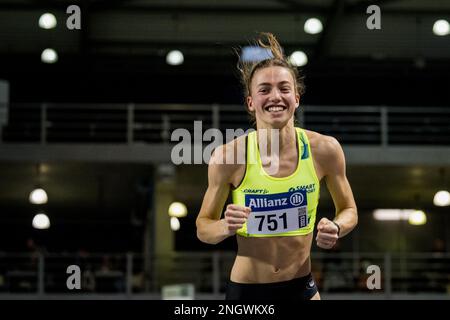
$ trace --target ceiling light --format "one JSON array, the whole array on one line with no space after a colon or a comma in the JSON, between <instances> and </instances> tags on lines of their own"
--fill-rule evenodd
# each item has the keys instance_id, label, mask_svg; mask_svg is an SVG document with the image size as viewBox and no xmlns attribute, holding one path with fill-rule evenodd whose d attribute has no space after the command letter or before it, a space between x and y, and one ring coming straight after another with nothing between
<instances>
[{"instance_id":1,"label":"ceiling light","mask_svg":"<svg viewBox=\"0 0 450 320\"><path fill-rule=\"evenodd\" d=\"M304 25L304 31L309 34L317 34L319 33L323 30L323 26L320 20L316 18L311 18L307 20Z\"/></svg>"},{"instance_id":2,"label":"ceiling light","mask_svg":"<svg viewBox=\"0 0 450 320\"><path fill-rule=\"evenodd\" d=\"M41 54L41 61L45 63L54 63L58 60L58 56L57 52L54 49L48 48L44 50L43 51Z\"/></svg>"},{"instance_id":3,"label":"ceiling light","mask_svg":"<svg viewBox=\"0 0 450 320\"><path fill-rule=\"evenodd\" d=\"M47 215L43 213L38 213L40 214L36 214L32 221L32 226L36 229L48 229L50 226L50 221Z\"/></svg>"},{"instance_id":4,"label":"ceiling light","mask_svg":"<svg viewBox=\"0 0 450 320\"><path fill-rule=\"evenodd\" d=\"M422 225L426 223L427 217L426 219L426 215L423 211L419 210L416 210L412 213L411 213L408 219L409 224L414 225Z\"/></svg>"},{"instance_id":5,"label":"ceiling light","mask_svg":"<svg viewBox=\"0 0 450 320\"><path fill-rule=\"evenodd\" d=\"M179 217L177 218L184 217L187 215L187 209L185 205L183 203L179 202L173 202L169 207L168 212L169 216L174 217Z\"/></svg>"},{"instance_id":6,"label":"ceiling light","mask_svg":"<svg viewBox=\"0 0 450 320\"><path fill-rule=\"evenodd\" d=\"M402 221L400 220L407 221L413 225L421 225L426 223L426 215L423 211L419 210L409 209L378 209L373 211L374 220L383 221Z\"/></svg>"},{"instance_id":7,"label":"ceiling light","mask_svg":"<svg viewBox=\"0 0 450 320\"><path fill-rule=\"evenodd\" d=\"M373 215L375 219L375 220L384 221L391 221L408 220L410 214L411 214L415 211L411 209L376 209L378 210L374 210Z\"/></svg>"},{"instance_id":8,"label":"ceiling light","mask_svg":"<svg viewBox=\"0 0 450 320\"><path fill-rule=\"evenodd\" d=\"M167 64L172 65L179 65L183 63L184 61L184 57L182 52L178 50L175 50L171 51L167 54L166 59Z\"/></svg>"},{"instance_id":9,"label":"ceiling light","mask_svg":"<svg viewBox=\"0 0 450 320\"><path fill-rule=\"evenodd\" d=\"M29 198L30 203L35 204L44 204L48 202L48 198L47 194L45 190L41 188L36 188L38 189L35 189L30 193Z\"/></svg>"},{"instance_id":10,"label":"ceiling light","mask_svg":"<svg viewBox=\"0 0 450 320\"><path fill-rule=\"evenodd\" d=\"M433 202L435 206L449 206L450 204L450 194L448 191L444 190L441 190L437 192L434 197Z\"/></svg>"},{"instance_id":11,"label":"ceiling light","mask_svg":"<svg viewBox=\"0 0 450 320\"><path fill-rule=\"evenodd\" d=\"M180 228L180 222L178 218L176 217L171 217L170 220L170 226L172 231L178 231Z\"/></svg>"},{"instance_id":12,"label":"ceiling light","mask_svg":"<svg viewBox=\"0 0 450 320\"><path fill-rule=\"evenodd\" d=\"M436 21L433 26L433 33L436 35L440 36L444 36L450 34L450 26L448 21L442 19Z\"/></svg>"},{"instance_id":13,"label":"ceiling light","mask_svg":"<svg viewBox=\"0 0 450 320\"><path fill-rule=\"evenodd\" d=\"M290 55L289 60L291 64L298 67L306 65L308 61L307 55L302 51L295 51Z\"/></svg>"},{"instance_id":14,"label":"ceiling light","mask_svg":"<svg viewBox=\"0 0 450 320\"><path fill-rule=\"evenodd\" d=\"M51 29L56 27L57 23L56 17L53 14L49 13L45 13L41 15L39 19L39 26L44 29Z\"/></svg>"}]
</instances>

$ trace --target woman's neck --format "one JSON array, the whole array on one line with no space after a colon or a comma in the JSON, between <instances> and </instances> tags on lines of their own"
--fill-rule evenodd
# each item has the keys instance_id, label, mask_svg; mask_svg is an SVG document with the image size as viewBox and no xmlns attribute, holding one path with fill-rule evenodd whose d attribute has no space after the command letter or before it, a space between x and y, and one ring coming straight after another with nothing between
<instances>
[{"instance_id":1,"label":"woman's neck","mask_svg":"<svg viewBox=\"0 0 450 320\"><path fill-rule=\"evenodd\" d=\"M280 154L291 148L296 147L296 131L294 126L293 119L286 124L286 125L281 128L275 128L263 124L259 126L257 123L258 141L259 145L267 143L267 154L271 154L272 150L272 147L276 141L272 141L273 138L278 140L278 148Z\"/></svg>"}]
</instances>

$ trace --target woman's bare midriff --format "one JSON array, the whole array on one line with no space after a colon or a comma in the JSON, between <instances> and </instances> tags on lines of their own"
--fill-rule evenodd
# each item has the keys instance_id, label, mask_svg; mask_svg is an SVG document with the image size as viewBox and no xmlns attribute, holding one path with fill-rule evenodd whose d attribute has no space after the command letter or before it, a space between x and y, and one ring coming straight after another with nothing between
<instances>
[{"instance_id":1,"label":"woman's bare midriff","mask_svg":"<svg viewBox=\"0 0 450 320\"><path fill-rule=\"evenodd\" d=\"M231 281L239 283L267 283L285 281L304 276L310 273L311 269L310 255L313 233L301 236L281 237L274 237L262 238L237 236L238 246L238 252L231 273Z\"/></svg>"}]
</instances>

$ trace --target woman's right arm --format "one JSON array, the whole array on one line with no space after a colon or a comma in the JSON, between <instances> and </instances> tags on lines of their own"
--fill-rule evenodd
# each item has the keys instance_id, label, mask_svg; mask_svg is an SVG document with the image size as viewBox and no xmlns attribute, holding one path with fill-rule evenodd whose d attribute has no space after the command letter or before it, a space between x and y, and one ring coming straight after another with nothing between
<instances>
[{"instance_id":1,"label":"woman's right arm","mask_svg":"<svg viewBox=\"0 0 450 320\"><path fill-rule=\"evenodd\" d=\"M239 205L229 204L224 214L224 218L221 220L222 211L229 194L231 185L232 178L236 171L239 165L231 164L224 164L224 161L218 161L223 159L223 151L227 146L217 147L211 158L208 168L208 187L204 196L201 208L196 221L197 231L197 237L203 242L210 244L216 244L235 234L237 230L241 228L245 222L250 210L247 208Z\"/></svg>"}]
</instances>

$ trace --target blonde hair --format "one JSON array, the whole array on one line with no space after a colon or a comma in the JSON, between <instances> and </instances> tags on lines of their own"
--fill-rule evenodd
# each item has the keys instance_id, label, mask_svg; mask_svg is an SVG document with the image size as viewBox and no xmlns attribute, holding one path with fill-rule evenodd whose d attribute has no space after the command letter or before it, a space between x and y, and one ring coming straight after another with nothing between
<instances>
[{"instance_id":1,"label":"blonde hair","mask_svg":"<svg viewBox=\"0 0 450 320\"><path fill-rule=\"evenodd\" d=\"M270 50L273 57L261 61L251 62L242 61L242 60L238 52L239 61L237 66L240 76L241 83L243 87L243 93L245 98L251 95L251 85L252 79L257 70L269 67L276 66L284 67L289 70L294 80L295 91L301 96L304 93L305 89L303 78L296 67L292 65L284 55L281 46L275 36L271 33L266 33L259 33L258 37L254 41L254 45ZM247 105L247 111L250 115L252 122L255 122L255 114L249 110Z\"/></svg>"}]
</instances>

